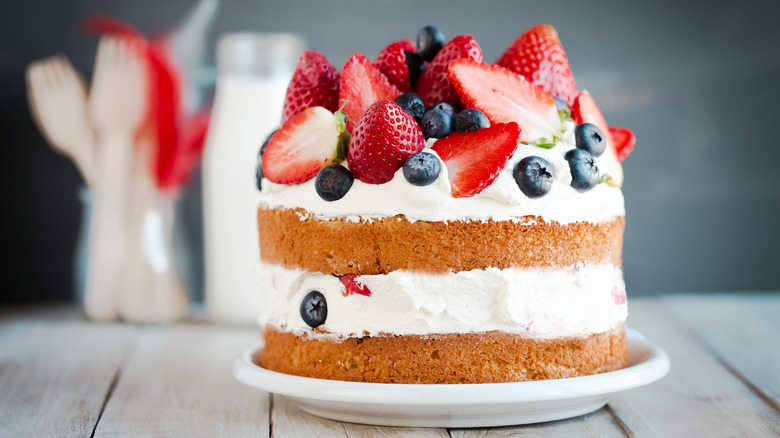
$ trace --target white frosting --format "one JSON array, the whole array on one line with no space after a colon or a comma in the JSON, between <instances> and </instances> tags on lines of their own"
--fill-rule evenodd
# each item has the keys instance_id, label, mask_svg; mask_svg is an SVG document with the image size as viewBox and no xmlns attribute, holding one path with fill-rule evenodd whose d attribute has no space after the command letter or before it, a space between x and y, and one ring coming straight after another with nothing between
<instances>
[{"instance_id":1,"label":"white frosting","mask_svg":"<svg viewBox=\"0 0 780 438\"><path fill-rule=\"evenodd\" d=\"M261 263L257 270L263 305L259 320L261 326L270 325L299 334L314 333L300 315L300 305L306 294L313 290L320 291L326 298L328 311L327 320L319 327L334 336L376 335L381 333L405 335L416 334L483 332L495 330L541 338L588 335L605 331L615 327L626 320L625 288L621 269L608 264L574 266L564 269L553 270L492 268L443 274L430 274L406 271L395 271L385 275L366 275L356 279L370 289L371 297L355 294L344 296L345 288L336 276L312 273Z\"/></svg>"},{"instance_id":2,"label":"white frosting","mask_svg":"<svg viewBox=\"0 0 780 438\"><path fill-rule=\"evenodd\" d=\"M356 179L343 199L331 202L325 201L316 194L313 179L301 184L293 185L275 184L265 178L262 182L261 203L271 208L302 208L321 219L344 218L354 219L383 217L404 214L408 220L440 221L457 220L510 220L532 215L564 224L582 221L600 223L625 215L624 202L621 190L602 183L589 191L581 193L572 188L570 170L564 154L575 147L572 122L567 122L563 140L550 150L522 143L494 182L475 196L463 198L453 198L446 168L442 163L442 172L436 182L428 186L420 187L408 183L399 169L391 181L380 185L364 183ZM531 155L538 156L548 161L554 169L554 181L551 191L541 198L530 199L521 192L513 176L514 165L523 158ZM600 172L622 180L622 168L611 149L596 159ZM436 141L431 138L426 145L427 150Z\"/></svg>"}]
</instances>

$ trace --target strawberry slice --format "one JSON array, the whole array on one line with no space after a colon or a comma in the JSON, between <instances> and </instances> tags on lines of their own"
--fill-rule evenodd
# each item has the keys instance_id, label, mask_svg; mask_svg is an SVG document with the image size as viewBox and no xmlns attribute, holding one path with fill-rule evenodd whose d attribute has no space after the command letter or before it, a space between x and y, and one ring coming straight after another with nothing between
<instances>
[{"instance_id":1,"label":"strawberry slice","mask_svg":"<svg viewBox=\"0 0 780 438\"><path fill-rule=\"evenodd\" d=\"M468 59L477 62L482 62L482 53L481 48L475 39L470 35L459 35L446 44L442 48L427 65L414 86L414 91L422 97L428 109L440 102L446 100L460 102L459 97L447 73L447 69L451 62L461 59Z\"/></svg>"},{"instance_id":2,"label":"strawberry slice","mask_svg":"<svg viewBox=\"0 0 780 438\"><path fill-rule=\"evenodd\" d=\"M302 183L314 177L324 166L344 160L345 147L348 141L348 135L345 130L344 114L340 111L335 114L323 107L317 106L308 108L295 115L282 125L273 135L267 144L263 154L262 167L264 176L272 182L282 184L293 184Z\"/></svg>"},{"instance_id":3,"label":"strawberry slice","mask_svg":"<svg viewBox=\"0 0 780 438\"><path fill-rule=\"evenodd\" d=\"M345 297L353 294L357 294L367 296L371 296L371 290L361 282L356 279L361 275L349 274L344 275L338 276L339 279L345 287L345 291L342 293Z\"/></svg>"},{"instance_id":4,"label":"strawberry slice","mask_svg":"<svg viewBox=\"0 0 780 438\"><path fill-rule=\"evenodd\" d=\"M300 57L291 81L287 89L283 109L282 123L286 121L295 115L310 107L321 106L332 112L338 111L339 83L340 76L338 72L322 54L311 50L305 50Z\"/></svg>"},{"instance_id":5,"label":"strawberry slice","mask_svg":"<svg viewBox=\"0 0 780 438\"><path fill-rule=\"evenodd\" d=\"M494 181L516 150L520 133L520 128L516 122L496 124L482 129L460 133L453 133L446 137L435 142L431 148L440 156L447 169L453 197L470 197L480 192Z\"/></svg>"},{"instance_id":6,"label":"strawberry slice","mask_svg":"<svg viewBox=\"0 0 780 438\"><path fill-rule=\"evenodd\" d=\"M401 168L408 157L422 150L425 145L425 140L421 129L413 117L394 103L386 100L381 100L371 105L355 126L350 139L347 154L348 165L355 178L370 184L381 184L391 180L396 172Z\"/></svg>"},{"instance_id":7,"label":"strawberry slice","mask_svg":"<svg viewBox=\"0 0 780 438\"><path fill-rule=\"evenodd\" d=\"M562 46L557 32L554 27L546 24L539 24L519 36L506 50L495 63L523 76L532 83L541 87L570 106L573 104L578 92L565 51Z\"/></svg>"},{"instance_id":8,"label":"strawberry slice","mask_svg":"<svg viewBox=\"0 0 780 438\"><path fill-rule=\"evenodd\" d=\"M629 128L608 126L609 135L611 136L617 157L620 162L624 161L627 156L631 153L635 146L636 142L635 134Z\"/></svg>"},{"instance_id":9,"label":"strawberry slice","mask_svg":"<svg viewBox=\"0 0 780 438\"><path fill-rule=\"evenodd\" d=\"M339 92L339 105L347 115L347 131L351 132L357 122L370 105L379 100L395 100L401 93L397 87L391 83L375 64L361 53L354 53L343 66Z\"/></svg>"},{"instance_id":10,"label":"strawberry slice","mask_svg":"<svg viewBox=\"0 0 780 438\"><path fill-rule=\"evenodd\" d=\"M453 61L449 68L449 75L465 108L476 108L486 115L492 124L500 123L517 122L521 130L520 142L535 143L539 145L547 145L555 142L565 129L554 100L551 95L539 87L531 84L524 78L498 65L489 65L468 60Z\"/></svg>"},{"instance_id":11,"label":"strawberry slice","mask_svg":"<svg viewBox=\"0 0 780 438\"><path fill-rule=\"evenodd\" d=\"M577 123L591 123L597 126L605 135L607 142L608 148L614 152L618 160L622 162L630 153L633 149L636 143L636 139L632 131L627 128L619 127L609 127L603 115L592 96L586 90L578 95L572 108L572 118Z\"/></svg>"},{"instance_id":12,"label":"strawberry slice","mask_svg":"<svg viewBox=\"0 0 780 438\"><path fill-rule=\"evenodd\" d=\"M415 43L408 39L403 39L389 45L382 50L377 57L375 62L381 72L387 76L390 82L398 88L402 92L407 92L411 91L410 78L409 70L406 59L405 51L415 52L416 48Z\"/></svg>"}]
</instances>

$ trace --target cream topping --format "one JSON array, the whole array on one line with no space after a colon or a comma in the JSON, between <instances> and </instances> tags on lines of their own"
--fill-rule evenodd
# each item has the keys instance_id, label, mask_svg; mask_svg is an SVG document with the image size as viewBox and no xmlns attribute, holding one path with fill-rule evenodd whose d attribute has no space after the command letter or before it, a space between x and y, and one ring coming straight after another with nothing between
<instances>
[{"instance_id":1,"label":"cream topping","mask_svg":"<svg viewBox=\"0 0 780 438\"><path fill-rule=\"evenodd\" d=\"M392 180L380 185L364 183L356 179L343 199L331 202L325 201L316 194L313 179L301 184L293 185L276 184L266 179L262 181L261 203L271 208L302 208L321 219L344 218L355 220L392 216L401 214L411 221L486 220L504 221L531 215L564 224L582 221L601 223L625 215L624 202L621 190L602 183L589 191L580 193L570 186L571 176L564 154L575 147L572 122L567 122L564 138L551 149L520 143L515 153L493 183L475 196L464 198L452 198L446 166L442 165L442 173L433 184L423 187L415 186L407 182L400 169ZM519 188L513 176L515 164L525 156L538 156L548 161L554 170L554 181L551 191L543 197L534 199L526 197ZM596 159L601 174L608 174L622 181L622 169L613 151L609 150ZM430 138L425 145L427 151L436 142Z\"/></svg>"},{"instance_id":2,"label":"cream topping","mask_svg":"<svg viewBox=\"0 0 780 438\"><path fill-rule=\"evenodd\" d=\"M430 274L407 271L395 271L385 275L363 275L356 279L370 289L371 297L355 294L344 296L345 288L336 276L312 273L261 263L257 269L259 287L263 296L261 313L258 319L261 326L269 324L297 334L314 333L300 315L300 305L306 294L313 290L321 292L327 299L328 317L321 327L332 336L376 335L381 333L404 335L416 334L484 332L494 330L543 338L570 336L585 336L614 328L626 319L625 287L621 269L608 264L573 265L564 269L502 269L492 268L444 274Z\"/></svg>"}]
</instances>

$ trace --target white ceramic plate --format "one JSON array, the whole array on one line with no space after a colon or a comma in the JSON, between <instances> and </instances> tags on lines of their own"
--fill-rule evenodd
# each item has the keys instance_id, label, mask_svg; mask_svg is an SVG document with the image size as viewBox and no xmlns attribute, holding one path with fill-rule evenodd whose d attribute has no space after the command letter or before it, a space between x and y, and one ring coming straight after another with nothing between
<instances>
[{"instance_id":1,"label":"white ceramic plate","mask_svg":"<svg viewBox=\"0 0 780 438\"><path fill-rule=\"evenodd\" d=\"M250 386L291 398L304 411L314 415L342 421L378 425L422 427L488 427L542 422L574 417L595 411L606 404L610 394L648 384L662 378L669 371L669 361L665 352L635 331L627 330L631 366L621 370L597 375L544 381L480 384L453 384L445 385L361 383L307 378L270 371L254 364L260 353L260 347L249 348L234 364L233 373L238 380Z\"/></svg>"}]
</instances>

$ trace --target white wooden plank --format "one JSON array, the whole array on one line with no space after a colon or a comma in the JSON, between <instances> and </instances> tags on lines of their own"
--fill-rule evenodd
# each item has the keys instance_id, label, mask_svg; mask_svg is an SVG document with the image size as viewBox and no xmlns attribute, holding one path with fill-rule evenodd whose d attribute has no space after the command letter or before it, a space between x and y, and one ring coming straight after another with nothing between
<instances>
[{"instance_id":1,"label":"white wooden plank","mask_svg":"<svg viewBox=\"0 0 780 438\"><path fill-rule=\"evenodd\" d=\"M450 429L451 438L485 438L534 437L556 438L585 437L603 438L614 437L625 437L624 433L615 422L608 408L605 407L593 413L583 416L570 419L544 423L505 427L491 428L459 429Z\"/></svg>"},{"instance_id":2,"label":"white wooden plank","mask_svg":"<svg viewBox=\"0 0 780 438\"><path fill-rule=\"evenodd\" d=\"M276 438L290 438L305 437L332 438L336 437L363 438L385 437L392 438L399 437L441 438L449 436L445 429L433 428L418 428L386 427L346 423L320 418L301 411L289 399L276 395L273 399L271 437Z\"/></svg>"},{"instance_id":3,"label":"white wooden plank","mask_svg":"<svg viewBox=\"0 0 780 438\"><path fill-rule=\"evenodd\" d=\"M267 393L243 385L233 378L231 371L233 362L244 349L258 342L258 330L211 326L175 325L165 326L135 327L137 345L123 368L116 388L97 427L95 437L218 437L269 436L269 397Z\"/></svg>"},{"instance_id":4,"label":"white wooden plank","mask_svg":"<svg viewBox=\"0 0 780 438\"><path fill-rule=\"evenodd\" d=\"M50 322L43 319L7 317L0 324L0 437L89 437L93 430L128 343L130 331L127 326L111 324L93 324L79 321L63 322Z\"/></svg>"},{"instance_id":5,"label":"white wooden plank","mask_svg":"<svg viewBox=\"0 0 780 438\"><path fill-rule=\"evenodd\" d=\"M780 434L777 412L760 399L715 359L697 337L679 322L665 303L655 299L635 299L629 302L629 325L666 350L671 360L671 371L665 378L648 386L620 393L611 398L610 404L617 416L635 436L691 436L724 437L747 436L776 436Z\"/></svg>"},{"instance_id":6,"label":"white wooden plank","mask_svg":"<svg viewBox=\"0 0 780 438\"><path fill-rule=\"evenodd\" d=\"M780 325L780 293L744 294L734 295L693 295L664 297L670 308L682 321L694 331L731 367L774 402L776 409L780 404Z\"/></svg>"}]
</instances>

